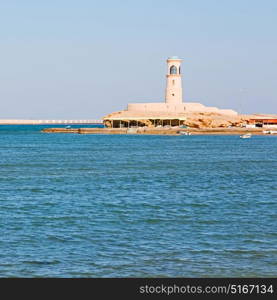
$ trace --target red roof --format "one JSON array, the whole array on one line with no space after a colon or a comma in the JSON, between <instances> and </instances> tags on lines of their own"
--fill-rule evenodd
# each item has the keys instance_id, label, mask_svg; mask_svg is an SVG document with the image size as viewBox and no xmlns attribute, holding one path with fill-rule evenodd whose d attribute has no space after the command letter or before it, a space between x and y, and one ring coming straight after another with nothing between
<instances>
[{"instance_id":1,"label":"red roof","mask_svg":"<svg viewBox=\"0 0 277 300\"><path fill-rule=\"evenodd\" d=\"M258 119L251 119L248 121L252 122L256 122L271 123L277 123L277 117L276 119L272 119L264 118L265 119L261 118L256 118Z\"/></svg>"}]
</instances>

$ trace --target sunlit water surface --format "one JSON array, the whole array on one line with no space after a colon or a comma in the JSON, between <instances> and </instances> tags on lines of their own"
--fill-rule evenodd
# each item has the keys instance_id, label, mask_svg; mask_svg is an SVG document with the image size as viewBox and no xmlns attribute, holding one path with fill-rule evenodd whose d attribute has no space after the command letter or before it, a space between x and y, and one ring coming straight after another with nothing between
<instances>
[{"instance_id":1,"label":"sunlit water surface","mask_svg":"<svg viewBox=\"0 0 277 300\"><path fill-rule=\"evenodd\" d=\"M159 277L163 276L184 277L238 277L277 276L277 136L254 136L250 139L241 139L237 136L160 136L51 134L41 133L40 126L0 126L0 277Z\"/></svg>"}]
</instances>

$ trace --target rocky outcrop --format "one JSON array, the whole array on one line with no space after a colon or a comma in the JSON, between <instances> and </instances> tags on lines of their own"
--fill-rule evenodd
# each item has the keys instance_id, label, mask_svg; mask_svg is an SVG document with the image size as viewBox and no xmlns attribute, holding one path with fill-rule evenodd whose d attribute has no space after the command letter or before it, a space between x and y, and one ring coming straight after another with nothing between
<instances>
[{"instance_id":1,"label":"rocky outcrop","mask_svg":"<svg viewBox=\"0 0 277 300\"><path fill-rule=\"evenodd\" d=\"M129 122L132 117L135 119L139 117L140 118L139 122L145 126L150 127L154 127L153 118L158 119L170 119L168 118L177 119L183 119L186 121L181 121L180 123L192 128L226 128L230 126L241 126L245 121L247 119L239 115L230 115L211 112L196 112L172 114L168 113L169 114L155 112L155 113L132 112L128 111L120 111L108 115L104 117L106 127L112 127L111 118L120 119L124 122Z\"/></svg>"},{"instance_id":2,"label":"rocky outcrop","mask_svg":"<svg viewBox=\"0 0 277 300\"><path fill-rule=\"evenodd\" d=\"M190 113L192 114L187 114L187 116L186 125L192 128L226 128L231 126L234 127L240 127L245 121L245 119L238 115L239 116L234 116L222 114L212 113Z\"/></svg>"},{"instance_id":3,"label":"rocky outcrop","mask_svg":"<svg viewBox=\"0 0 277 300\"><path fill-rule=\"evenodd\" d=\"M262 116L267 117L271 115L237 115L225 114L213 112L188 112L178 113L140 112L133 112L125 110L126 111L121 111L110 114L104 117L104 122L107 127L112 127L111 120L108 118L113 118L127 122L130 122L134 117L134 120L139 119L140 126L143 125L149 128L154 128L153 119L167 120L165 119L181 119L180 124L184 124L191 128L197 128L201 129L210 128L218 128L239 127L247 123L250 119Z\"/></svg>"}]
</instances>

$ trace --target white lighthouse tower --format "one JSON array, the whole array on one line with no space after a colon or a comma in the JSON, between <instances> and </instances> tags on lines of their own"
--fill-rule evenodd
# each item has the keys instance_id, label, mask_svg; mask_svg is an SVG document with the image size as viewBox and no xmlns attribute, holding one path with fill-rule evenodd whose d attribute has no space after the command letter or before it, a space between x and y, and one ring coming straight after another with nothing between
<instances>
[{"instance_id":1,"label":"white lighthouse tower","mask_svg":"<svg viewBox=\"0 0 277 300\"><path fill-rule=\"evenodd\" d=\"M168 104L182 104L182 90L181 69L181 63L182 59L180 59L176 56L172 56L167 59L167 73L166 77L167 77L166 89L165 98L165 102Z\"/></svg>"},{"instance_id":2,"label":"white lighthouse tower","mask_svg":"<svg viewBox=\"0 0 277 300\"><path fill-rule=\"evenodd\" d=\"M143 126L153 127L166 125L173 126L179 126L184 123L189 113L199 113L203 114L208 113L214 113L218 115L235 116L239 115L236 111L229 109L220 109L216 107L209 107L197 102L189 102L183 103L182 94L182 86L181 65L182 59L175 56L167 58L167 66L166 83L165 98L164 102L129 103L127 109L110 114L103 118L107 123L108 127L122 128L122 123L124 127L137 126L137 127L142 126L139 124L144 124Z\"/></svg>"}]
</instances>

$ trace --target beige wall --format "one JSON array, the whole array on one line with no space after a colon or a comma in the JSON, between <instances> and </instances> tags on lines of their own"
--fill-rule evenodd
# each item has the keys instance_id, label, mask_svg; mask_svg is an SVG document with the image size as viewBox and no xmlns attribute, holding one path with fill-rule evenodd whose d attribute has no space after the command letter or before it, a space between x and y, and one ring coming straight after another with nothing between
<instances>
[{"instance_id":1,"label":"beige wall","mask_svg":"<svg viewBox=\"0 0 277 300\"><path fill-rule=\"evenodd\" d=\"M238 115L238 113L233 110L227 109L219 109L215 107L207 107L203 105L200 103L186 103L178 104L158 103L129 103L127 109L128 111L147 112L174 112L178 113L197 112L211 112L229 115Z\"/></svg>"},{"instance_id":2,"label":"beige wall","mask_svg":"<svg viewBox=\"0 0 277 300\"><path fill-rule=\"evenodd\" d=\"M185 112L185 109L184 104L179 104L161 103L132 103L128 104L128 111L132 111L151 112Z\"/></svg>"}]
</instances>

